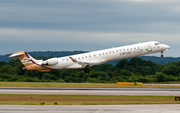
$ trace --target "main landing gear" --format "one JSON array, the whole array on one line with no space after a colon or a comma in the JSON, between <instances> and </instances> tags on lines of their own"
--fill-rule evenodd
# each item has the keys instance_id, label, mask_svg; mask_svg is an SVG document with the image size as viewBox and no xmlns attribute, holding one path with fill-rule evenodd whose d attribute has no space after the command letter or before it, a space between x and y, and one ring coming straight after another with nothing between
<instances>
[{"instance_id":1,"label":"main landing gear","mask_svg":"<svg viewBox=\"0 0 180 113\"><path fill-rule=\"evenodd\" d=\"M161 53L161 57L164 57L163 52L162 50Z\"/></svg>"},{"instance_id":2,"label":"main landing gear","mask_svg":"<svg viewBox=\"0 0 180 113\"><path fill-rule=\"evenodd\" d=\"M90 71L88 67L89 67L89 65L85 67L84 71L85 73L89 73Z\"/></svg>"},{"instance_id":3,"label":"main landing gear","mask_svg":"<svg viewBox=\"0 0 180 113\"><path fill-rule=\"evenodd\" d=\"M89 73L91 71L87 68L85 69L84 70L85 73Z\"/></svg>"}]
</instances>

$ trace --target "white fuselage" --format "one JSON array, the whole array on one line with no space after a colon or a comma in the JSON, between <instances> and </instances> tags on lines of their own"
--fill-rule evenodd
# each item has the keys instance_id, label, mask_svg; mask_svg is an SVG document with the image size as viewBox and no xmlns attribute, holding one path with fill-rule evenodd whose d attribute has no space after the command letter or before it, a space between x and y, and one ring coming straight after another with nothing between
<instances>
[{"instance_id":1,"label":"white fuselage","mask_svg":"<svg viewBox=\"0 0 180 113\"><path fill-rule=\"evenodd\" d=\"M170 47L164 44L160 44L159 42L155 41L152 41L148 42L131 45L119 47L114 47L114 48L97 51L80 54L70 56L62 57L58 58L58 64L51 66L44 66L53 69L58 69L56 70L64 69L68 69L85 68L88 64L88 67L95 65L101 64L109 61L121 59L125 59L126 58L140 56L148 54L155 53L159 52L164 51L170 48ZM79 61L77 62L73 62L73 60L69 58L71 57L76 60ZM79 63L78 62L84 62L83 63L82 65ZM87 62L87 65L83 65L86 64Z\"/></svg>"}]
</instances>

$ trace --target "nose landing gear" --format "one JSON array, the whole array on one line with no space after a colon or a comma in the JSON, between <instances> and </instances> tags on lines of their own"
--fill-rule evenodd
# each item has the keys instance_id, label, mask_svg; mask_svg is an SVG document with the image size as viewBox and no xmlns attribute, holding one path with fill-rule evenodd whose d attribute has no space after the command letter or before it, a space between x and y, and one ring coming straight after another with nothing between
<instances>
[{"instance_id":1,"label":"nose landing gear","mask_svg":"<svg viewBox=\"0 0 180 113\"><path fill-rule=\"evenodd\" d=\"M161 57L164 57L163 52L162 50L161 53Z\"/></svg>"}]
</instances>

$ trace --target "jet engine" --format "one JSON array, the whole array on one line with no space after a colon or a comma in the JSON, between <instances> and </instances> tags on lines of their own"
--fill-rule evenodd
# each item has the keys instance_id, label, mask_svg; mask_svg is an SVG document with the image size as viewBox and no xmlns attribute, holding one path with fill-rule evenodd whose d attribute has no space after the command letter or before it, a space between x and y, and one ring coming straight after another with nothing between
<instances>
[{"instance_id":1,"label":"jet engine","mask_svg":"<svg viewBox=\"0 0 180 113\"><path fill-rule=\"evenodd\" d=\"M58 58L52 58L50 59L49 59L45 61L42 62L42 65L46 65L50 66L58 64Z\"/></svg>"}]
</instances>

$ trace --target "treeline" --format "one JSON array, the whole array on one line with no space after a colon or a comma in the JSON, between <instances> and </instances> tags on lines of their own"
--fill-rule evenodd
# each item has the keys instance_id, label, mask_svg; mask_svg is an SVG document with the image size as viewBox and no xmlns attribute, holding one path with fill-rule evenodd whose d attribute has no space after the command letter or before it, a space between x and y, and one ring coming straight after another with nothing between
<instances>
[{"instance_id":1,"label":"treeline","mask_svg":"<svg viewBox=\"0 0 180 113\"><path fill-rule=\"evenodd\" d=\"M0 62L0 81L27 82L61 82L82 83L94 83L125 82L138 82L151 83L158 82L175 81L179 81L180 79L180 62L172 62L165 65L159 64L154 63L150 61L142 60L141 58L135 57L130 60L124 59L117 62L116 65L108 64L104 64L91 67L90 68L90 72L89 74L85 73L83 69L68 69L56 71L47 72L29 71L25 71L21 69L24 67L21 63L17 58L10 59L7 63L5 62ZM40 59L46 59L50 57L48 57L37 57Z\"/></svg>"}]
</instances>

